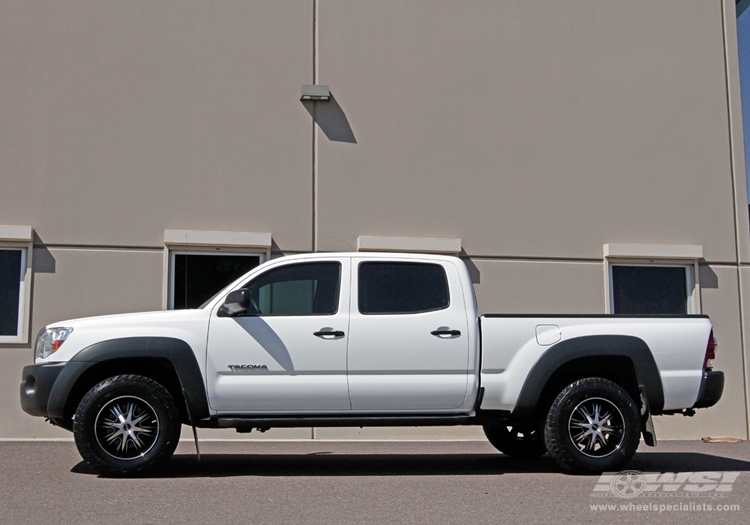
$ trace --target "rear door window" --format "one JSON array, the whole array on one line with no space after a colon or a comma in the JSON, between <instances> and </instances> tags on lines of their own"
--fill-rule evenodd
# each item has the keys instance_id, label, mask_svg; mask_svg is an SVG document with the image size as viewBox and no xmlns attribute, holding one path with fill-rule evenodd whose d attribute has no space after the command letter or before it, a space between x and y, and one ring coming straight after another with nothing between
<instances>
[{"instance_id":1,"label":"rear door window","mask_svg":"<svg viewBox=\"0 0 750 525\"><path fill-rule=\"evenodd\" d=\"M444 309L449 306L449 290L445 271L442 265L422 263L400 262L366 262L359 265L358 288L358 307L361 314L402 314L426 312Z\"/></svg>"}]
</instances>

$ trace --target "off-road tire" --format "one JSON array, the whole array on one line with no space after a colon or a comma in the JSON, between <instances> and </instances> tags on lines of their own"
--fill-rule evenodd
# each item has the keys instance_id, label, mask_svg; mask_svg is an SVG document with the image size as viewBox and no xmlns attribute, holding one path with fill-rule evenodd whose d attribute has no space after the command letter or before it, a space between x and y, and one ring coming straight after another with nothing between
<instances>
[{"instance_id":1,"label":"off-road tire","mask_svg":"<svg viewBox=\"0 0 750 525\"><path fill-rule=\"evenodd\" d=\"M179 441L181 426L181 418L173 397L161 384L147 377L132 374L109 377L92 387L78 405L73 428L76 446L83 459L99 474L109 476L128 476L145 474L158 468L171 457Z\"/></svg>"},{"instance_id":2,"label":"off-road tire","mask_svg":"<svg viewBox=\"0 0 750 525\"><path fill-rule=\"evenodd\" d=\"M601 378L586 378L577 381L562 390L550 407L544 430L544 438L549 455L567 472L585 474L619 470L632 459L639 444L641 425L638 407L629 394L622 388L611 381Z\"/></svg>"}]
</instances>

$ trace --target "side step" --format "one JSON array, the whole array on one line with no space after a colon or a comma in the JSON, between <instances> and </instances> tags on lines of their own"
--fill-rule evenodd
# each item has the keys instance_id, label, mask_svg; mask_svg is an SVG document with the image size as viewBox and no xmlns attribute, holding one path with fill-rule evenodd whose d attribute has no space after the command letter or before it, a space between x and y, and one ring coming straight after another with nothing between
<instances>
[{"instance_id":1,"label":"side step","mask_svg":"<svg viewBox=\"0 0 750 525\"><path fill-rule=\"evenodd\" d=\"M476 416L458 415L460 416L407 416L399 417L395 416L331 417L221 417L215 420L219 428L258 428L262 429L273 428L316 427L372 427L395 426L449 426L478 424Z\"/></svg>"}]
</instances>

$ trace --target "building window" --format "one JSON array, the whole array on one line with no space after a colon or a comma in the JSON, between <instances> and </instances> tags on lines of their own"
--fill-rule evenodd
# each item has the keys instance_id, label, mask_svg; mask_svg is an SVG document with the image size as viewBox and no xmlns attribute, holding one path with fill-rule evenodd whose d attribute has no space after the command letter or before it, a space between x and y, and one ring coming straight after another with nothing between
<instances>
[{"instance_id":1,"label":"building window","mask_svg":"<svg viewBox=\"0 0 750 525\"><path fill-rule=\"evenodd\" d=\"M188 252L170 251L170 272L169 309L181 309L198 308L226 286L260 264L263 260L263 255L259 254L195 251Z\"/></svg>"},{"instance_id":2,"label":"building window","mask_svg":"<svg viewBox=\"0 0 750 525\"><path fill-rule=\"evenodd\" d=\"M615 314L685 314L692 313L693 279L693 265L675 265L657 264L653 265L619 264L610 264L611 312Z\"/></svg>"},{"instance_id":3,"label":"building window","mask_svg":"<svg viewBox=\"0 0 750 525\"><path fill-rule=\"evenodd\" d=\"M9 340L5 338L19 338L23 332L26 290L26 249L20 248L0 248L0 340Z\"/></svg>"},{"instance_id":4,"label":"building window","mask_svg":"<svg viewBox=\"0 0 750 525\"><path fill-rule=\"evenodd\" d=\"M434 264L383 262L361 263L359 267L358 294L359 311L363 314L400 314L426 312L444 309L449 306L449 295L447 279L443 267Z\"/></svg>"},{"instance_id":5,"label":"building window","mask_svg":"<svg viewBox=\"0 0 750 525\"><path fill-rule=\"evenodd\" d=\"M33 230L32 226L0 225L0 343L18 344L28 342L29 334L33 245Z\"/></svg>"}]
</instances>

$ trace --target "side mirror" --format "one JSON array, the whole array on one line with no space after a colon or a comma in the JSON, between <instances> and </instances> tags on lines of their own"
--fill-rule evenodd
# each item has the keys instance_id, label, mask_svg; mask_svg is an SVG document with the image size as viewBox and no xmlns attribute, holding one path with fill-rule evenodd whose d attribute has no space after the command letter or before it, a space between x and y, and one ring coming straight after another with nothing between
<instances>
[{"instance_id":1,"label":"side mirror","mask_svg":"<svg viewBox=\"0 0 750 525\"><path fill-rule=\"evenodd\" d=\"M227 296L222 306L218 311L218 315L224 317L231 317L246 313L251 303L249 290L245 289L241 289L230 292Z\"/></svg>"}]
</instances>

